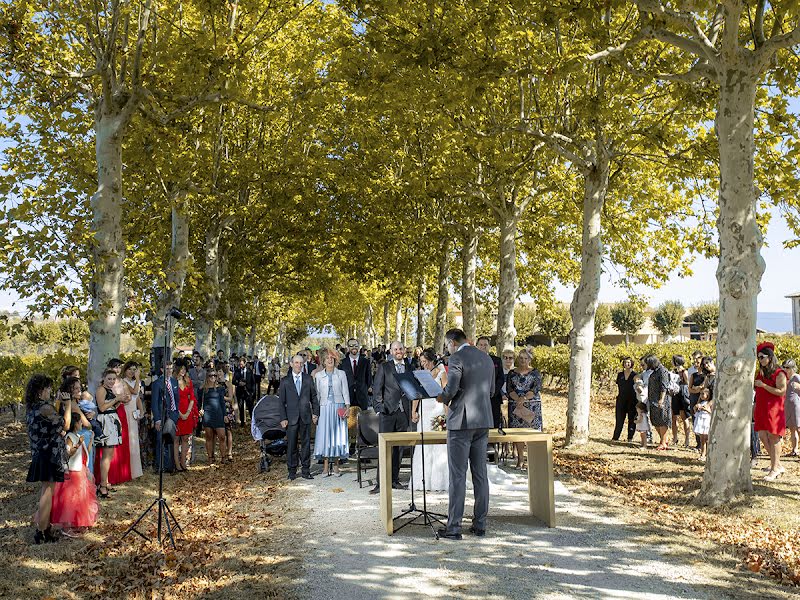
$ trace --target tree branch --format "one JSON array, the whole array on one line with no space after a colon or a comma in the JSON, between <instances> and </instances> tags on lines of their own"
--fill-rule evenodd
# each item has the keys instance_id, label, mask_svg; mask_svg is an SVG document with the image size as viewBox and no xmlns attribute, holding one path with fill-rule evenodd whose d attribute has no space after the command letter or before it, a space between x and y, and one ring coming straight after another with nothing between
<instances>
[{"instance_id":1,"label":"tree branch","mask_svg":"<svg viewBox=\"0 0 800 600\"><path fill-rule=\"evenodd\" d=\"M697 46L709 59L713 59L717 53L716 48L702 30L691 13L676 11L667 8L662 4L660 0L636 0L636 4L642 13L646 13L654 16L661 17L664 21L677 27L685 29L688 33L694 37L692 41L696 42ZM653 31L658 31L658 27Z\"/></svg>"},{"instance_id":2,"label":"tree branch","mask_svg":"<svg viewBox=\"0 0 800 600\"><path fill-rule=\"evenodd\" d=\"M558 133L553 133L547 134L524 124L516 129L521 133L535 137L561 156L575 165L578 169L588 169L592 167L592 163L584 157L580 156L577 152L569 149L566 145L574 145L579 147L582 152L586 153L586 148L571 138Z\"/></svg>"},{"instance_id":3,"label":"tree branch","mask_svg":"<svg viewBox=\"0 0 800 600\"><path fill-rule=\"evenodd\" d=\"M791 31L783 34L774 36L764 42L764 43L756 52L756 57L758 64L764 67L772 60L774 56L779 50L788 48L800 44L800 24Z\"/></svg>"}]
</instances>

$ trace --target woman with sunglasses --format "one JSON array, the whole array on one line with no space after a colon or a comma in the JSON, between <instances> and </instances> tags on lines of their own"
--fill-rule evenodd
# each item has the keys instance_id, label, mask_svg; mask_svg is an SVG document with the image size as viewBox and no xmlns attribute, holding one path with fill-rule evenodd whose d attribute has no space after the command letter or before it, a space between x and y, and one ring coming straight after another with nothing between
<instances>
[{"instance_id":1,"label":"woman with sunglasses","mask_svg":"<svg viewBox=\"0 0 800 600\"><path fill-rule=\"evenodd\" d=\"M218 379L218 373L212 365L208 365L206 370L206 374L204 383L198 394L198 399L203 427L205 431L205 443L208 463L213 463L215 459L214 444L216 438L219 449L220 460L224 461L227 447L225 421L226 408L225 399L227 392L227 385Z\"/></svg>"},{"instance_id":2,"label":"woman with sunglasses","mask_svg":"<svg viewBox=\"0 0 800 600\"><path fill-rule=\"evenodd\" d=\"M783 435L786 429L784 404L787 387L787 380L786 373L779 366L774 353L774 345L770 342L763 342L757 346L758 369L754 383L755 393L754 422L755 429L768 452L770 457L770 471L764 478L765 481L774 481L782 475L785 470L780 463L781 444Z\"/></svg>"}]
</instances>

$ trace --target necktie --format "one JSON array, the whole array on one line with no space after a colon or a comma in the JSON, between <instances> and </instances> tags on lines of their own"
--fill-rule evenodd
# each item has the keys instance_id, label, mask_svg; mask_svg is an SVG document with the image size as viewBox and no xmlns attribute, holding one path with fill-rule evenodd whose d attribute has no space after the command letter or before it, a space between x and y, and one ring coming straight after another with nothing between
<instances>
[{"instance_id":1,"label":"necktie","mask_svg":"<svg viewBox=\"0 0 800 600\"><path fill-rule=\"evenodd\" d=\"M300 395L301 389L301 378L298 374L298 376L295 376L295 384L298 396Z\"/></svg>"},{"instance_id":2,"label":"necktie","mask_svg":"<svg viewBox=\"0 0 800 600\"><path fill-rule=\"evenodd\" d=\"M404 373L404 364L402 363L395 363L397 373Z\"/></svg>"},{"instance_id":3,"label":"necktie","mask_svg":"<svg viewBox=\"0 0 800 600\"><path fill-rule=\"evenodd\" d=\"M175 400L173 388L170 380L167 380L167 387L168 393L170 397L170 411L174 411L177 410Z\"/></svg>"},{"instance_id":4,"label":"necktie","mask_svg":"<svg viewBox=\"0 0 800 600\"><path fill-rule=\"evenodd\" d=\"M352 364L352 366L353 374L355 375L357 367L357 362L354 358Z\"/></svg>"}]
</instances>

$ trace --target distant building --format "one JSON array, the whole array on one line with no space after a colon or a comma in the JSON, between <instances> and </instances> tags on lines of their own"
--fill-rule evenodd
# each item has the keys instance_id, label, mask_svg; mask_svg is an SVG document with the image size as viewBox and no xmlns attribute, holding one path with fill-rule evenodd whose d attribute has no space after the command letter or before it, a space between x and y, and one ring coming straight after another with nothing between
<instances>
[{"instance_id":1,"label":"distant building","mask_svg":"<svg viewBox=\"0 0 800 600\"><path fill-rule=\"evenodd\" d=\"M800 292L785 296L791 300L792 312L792 333L795 335L800 335Z\"/></svg>"}]
</instances>

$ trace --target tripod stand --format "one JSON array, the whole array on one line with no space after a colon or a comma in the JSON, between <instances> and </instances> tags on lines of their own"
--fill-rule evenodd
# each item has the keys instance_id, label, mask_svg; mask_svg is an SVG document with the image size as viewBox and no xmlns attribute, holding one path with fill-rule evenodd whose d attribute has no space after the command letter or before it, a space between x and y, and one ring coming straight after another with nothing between
<instances>
[{"instance_id":1,"label":"tripod stand","mask_svg":"<svg viewBox=\"0 0 800 600\"><path fill-rule=\"evenodd\" d=\"M157 507L157 539L162 546L167 536L174 550L176 546L173 533L173 529L183 532L163 495L163 475L164 437L163 428L158 437L159 477L158 496L124 533L122 539L128 536L132 531L147 541L151 539L136 528L156 505ZM164 388L161 393L160 405L161 409L162 423L167 419L167 387L168 383L167 366L169 360L170 348L169 344L170 318L179 318L183 315L178 309L173 307L167 314L165 318L165 338L162 368L162 376L164 380ZM162 519L166 529L166 535L162 535Z\"/></svg>"},{"instance_id":2,"label":"tripod stand","mask_svg":"<svg viewBox=\"0 0 800 600\"><path fill-rule=\"evenodd\" d=\"M413 472L413 453L412 457L411 482L411 502L408 509L400 513L393 521L403 518L411 514L417 515L395 528L396 532L408 525L417 525L430 528L435 540L439 540L439 535L434 526L434 522L439 524L445 526L447 515L430 511L427 510L427 496L425 472L424 416L423 405L423 398L419 400L420 444L422 479L422 510L418 509L415 504L413 483L414 479ZM418 522L421 518L423 522Z\"/></svg>"}]
</instances>

